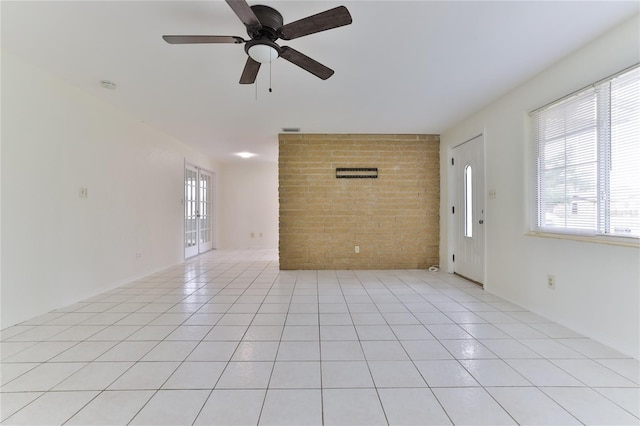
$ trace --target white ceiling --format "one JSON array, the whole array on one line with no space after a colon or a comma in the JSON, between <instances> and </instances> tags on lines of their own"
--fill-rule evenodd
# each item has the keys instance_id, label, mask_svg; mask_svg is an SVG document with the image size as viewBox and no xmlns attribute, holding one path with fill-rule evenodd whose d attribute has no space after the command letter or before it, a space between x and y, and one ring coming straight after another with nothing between
<instances>
[{"instance_id":1,"label":"white ceiling","mask_svg":"<svg viewBox=\"0 0 640 426\"><path fill-rule=\"evenodd\" d=\"M325 82L282 59L260 69L256 85L238 85L246 57L242 45L169 45L160 38L164 34L234 35L248 38L243 25L224 1L2 1L2 47L49 71L172 136L221 161L236 161L233 152L248 151L258 154L252 161L277 161L277 135L283 127L298 127L305 133L439 133L640 10L638 1L503 1L290 1L256 0L280 10L286 23L344 4L352 14L353 24L280 44L289 45L335 70L335 75ZM101 88L98 82L105 79L118 83L115 92ZM273 92L268 92L270 78Z\"/></svg>"}]
</instances>

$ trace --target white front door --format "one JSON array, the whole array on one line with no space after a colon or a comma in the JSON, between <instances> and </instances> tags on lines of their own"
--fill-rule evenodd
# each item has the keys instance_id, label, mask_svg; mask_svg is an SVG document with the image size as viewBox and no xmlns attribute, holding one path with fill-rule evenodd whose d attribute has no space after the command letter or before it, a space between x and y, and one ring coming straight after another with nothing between
<instances>
[{"instance_id":1,"label":"white front door","mask_svg":"<svg viewBox=\"0 0 640 426\"><path fill-rule=\"evenodd\" d=\"M453 222L453 268L455 273L479 283L484 283L485 243L484 212L484 144L482 135L455 147L453 151L452 162L453 176L453 204L452 208Z\"/></svg>"},{"instance_id":2,"label":"white front door","mask_svg":"<svg viewBox=\"0 0 640 426\"><path fill-rule=\"evenodd\" d=\"M190 165L186 165L185 170L185 210L184 237L185 259L212 249L213 247L213 210L212 199L213 179L212 175L196 167Z\"/></svg>"}]
</instances>

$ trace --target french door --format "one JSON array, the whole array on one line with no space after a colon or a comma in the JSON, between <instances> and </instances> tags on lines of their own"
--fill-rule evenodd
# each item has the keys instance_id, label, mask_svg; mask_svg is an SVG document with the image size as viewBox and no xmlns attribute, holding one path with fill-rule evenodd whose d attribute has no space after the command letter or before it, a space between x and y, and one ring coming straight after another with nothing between
<instances>
[{"instance_id":1,"label":"french door","mask_svg":"<svg viewBox=\"0 0 640 426\"><path fill-rule=\"evenodd\" d=\"M184 237L185 259L207 251L213 249L213 175L199 168L187 164L185 167L185 214Z\"/></svg>"},{"instance_id":2,"label":"french door","mask_svg":"<svg viewBox=\"0 0 640 426\"><path fill-rule=\"evenodd\" d=\"M482 284L484 280L485 250L484 205L484 143L482 135L453 148L452 164L453 172L453 205L452 209L453 221L453 268L455 273Z\"/></svg>"}]
</instances>

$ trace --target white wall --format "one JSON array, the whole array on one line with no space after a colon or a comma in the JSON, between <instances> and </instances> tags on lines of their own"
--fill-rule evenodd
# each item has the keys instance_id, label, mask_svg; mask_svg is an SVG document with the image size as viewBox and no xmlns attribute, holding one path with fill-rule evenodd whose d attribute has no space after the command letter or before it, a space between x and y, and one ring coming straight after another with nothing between
<instances>
[{"instance_id":1,"label":"white wall","mask_svg":"<svg viewBox=\"0 0 640 426\"><path fill-rule=\"evenodd\" d=\"M229 249L260 248L278 248L279 222L278 163L260 162L248 160L244 163L226 163L222 165L222 176L220 180L220 193L219 214L222 225L219 229L219 236L220 248Z\"/></svg>"},{"instance_id":2,"label":"white wall","mask_svg":"<svg viewBox=\"0 0 640 426\"><path fill-rule=\"evenodd\" d=\"M496 199L488 200L485 193L486 213L487 251L485 289L491 292L637 358L640 352L640 252L638 248L528 236L531 184L531 141L528 122L528 112L640 61L639 20L636 16L561 61L512 92L441 134L441 169L443 173L441 184L441 261L451 269L449 240L450 212L448 172L448 149L480 133L484 133L486 154L486 190L496 190ZM556 278L556 291L546 289L546 274L553 274Z\"/></svg>"},{"instance_id":3,"label":"white wall","mask_svg":"<svg viewBox=\"0 0 640 426\"><path fill-rule=\"evenodd\" d=\"M174 139L151 128L132 117L29 64L8 52L2 51L2 165L2 224L1 324L3 328L59 307L68 305L139 277L183 261L183 172L185 159L214 171L218 169L217 164ZM79 198L80 187L88 188L88 199Z\"/></svg>"}]
</instances>

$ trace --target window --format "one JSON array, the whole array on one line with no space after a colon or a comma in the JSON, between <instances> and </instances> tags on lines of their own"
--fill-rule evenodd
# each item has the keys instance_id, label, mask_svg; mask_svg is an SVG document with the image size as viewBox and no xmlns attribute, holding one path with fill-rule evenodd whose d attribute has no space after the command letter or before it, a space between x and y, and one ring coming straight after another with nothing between
<instances>
[{"instance_id":1,"label":"window","mask_svg":"<svg viewBox=\"0 0 640 426\"><path fill-rule=\"evenodd\" d=\"M470 165L466 165L464 169L464 214L465 218L464 229L464 236L472 238L473 234L473 195L472 168Z\"/></svg>"},{"instance_id":2,"label":"window","mask_svg":"<svg viewBox=\"0 0 640 426\"><path fill-rule=\"evenodd\" d=\"M636 67L531 113L534 131L536 167L536 211L534 229L538 231L580 234L640 237L640 68Z\"/></svg>"}]
</instances>

